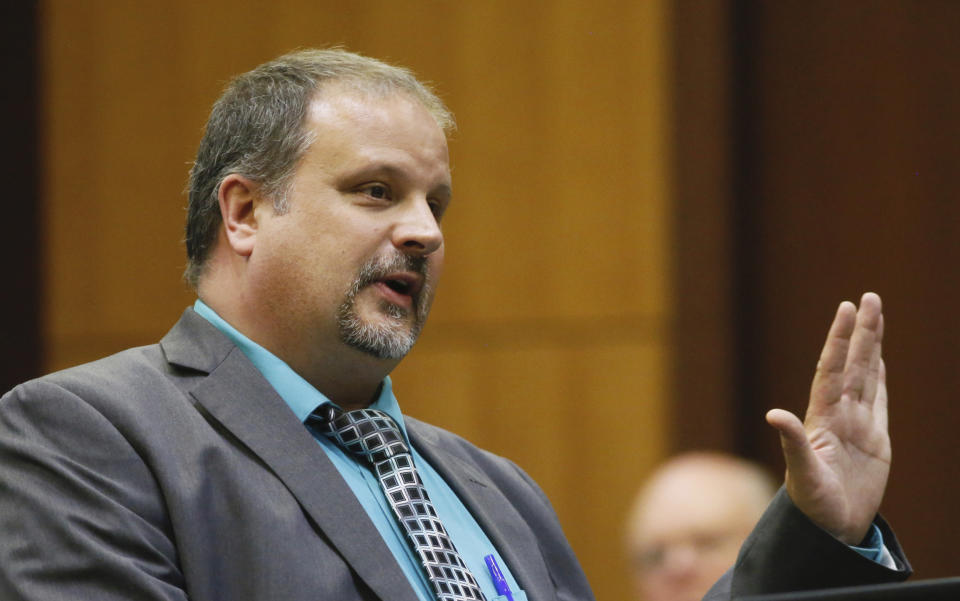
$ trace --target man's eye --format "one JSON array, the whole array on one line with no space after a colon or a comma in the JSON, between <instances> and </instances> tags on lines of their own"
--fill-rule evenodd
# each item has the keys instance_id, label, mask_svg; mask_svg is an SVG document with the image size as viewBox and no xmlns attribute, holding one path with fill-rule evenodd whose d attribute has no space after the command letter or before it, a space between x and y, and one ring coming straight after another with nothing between
<instances>
[{"instance_id":1,"label":"man's eye","mask_svg":"<svg viewBox=\"0 0 960 601\"><path fill-rule=\"evenodd\" d=\"M378 184L374 184L364 188L365 193L369 196L376 199L389 199L390 197L389 191L387 187L383 185Z\"/></svg>"}]
</instances>

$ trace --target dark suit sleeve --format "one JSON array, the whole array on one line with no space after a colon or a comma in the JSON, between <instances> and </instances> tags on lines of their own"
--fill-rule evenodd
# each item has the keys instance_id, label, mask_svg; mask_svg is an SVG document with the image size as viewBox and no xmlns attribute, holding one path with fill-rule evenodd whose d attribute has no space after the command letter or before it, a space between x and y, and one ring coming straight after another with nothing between
<instances>
[{"instance_id":1,"label":"dark suit sleeve","mask_svg":"<svg viewBox=\"0 0 960 601\"><path fill-rule=\"evenodd\" d=\"M897 582L904 580L911 574L911 569L894 534L883 519L878 516L875 522L881 530L884 542L897 564L897 569L890 569L861 555L811 522L791 501L785 490L781 489L742 547L735 566L717 582L704 598L705 601L724 601L748 595Z\"/></svg>"},{"instance_id":2,"label":"dark suit sleeve","mask_svg":"<svg viewBox=\"0 0 960 601\"><path fill-rule=\"evenodd\" d=\"M161 491L145 462L135 449L103 415L76 395L49 381L33 381L18 387L0 399L0 598L9 601L111 601L115 600L180 601L187 599Z\"/></svg>"}]
</instances>

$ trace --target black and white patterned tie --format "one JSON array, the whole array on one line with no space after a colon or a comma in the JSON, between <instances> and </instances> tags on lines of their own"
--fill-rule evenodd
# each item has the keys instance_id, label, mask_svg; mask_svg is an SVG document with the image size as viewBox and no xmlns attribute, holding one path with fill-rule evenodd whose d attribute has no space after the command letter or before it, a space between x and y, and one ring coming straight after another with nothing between
<instances>
[{"instance_id":1,"label":"black and white patterned tie","mask_svg":"<svg viewBox=\"0 0 960 601\"><path fill-rule=\"evenodd\" d=\"M306 419L307 423L335 442L349 453L368 461L413 549L420 559L438 600L443 601L485 600L476 581L452 543L429 498L414 465L407 445L397 425L388 414L377 410L363 409L344 412L330 404L319 408Z\"/></svg>"}]
</instances>

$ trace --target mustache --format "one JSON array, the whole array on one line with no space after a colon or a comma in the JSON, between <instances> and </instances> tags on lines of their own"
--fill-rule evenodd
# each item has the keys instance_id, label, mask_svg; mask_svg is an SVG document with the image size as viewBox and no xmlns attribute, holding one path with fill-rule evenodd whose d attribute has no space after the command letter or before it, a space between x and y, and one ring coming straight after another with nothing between
<instances>
[{"instance_id":1,"label":"mustache","mask_svg":"<svg viewBox=\"0 0 960 601\"><path fill-rule=\"evenodd\" d=\"M389 275L401 271L414 272L427 279L427 257L419 256L410 256L398 252L393 254L376 257L362 266L351 290L358 292L362 288L372 283L383 279Z\"/></svg>"}]
</instances>

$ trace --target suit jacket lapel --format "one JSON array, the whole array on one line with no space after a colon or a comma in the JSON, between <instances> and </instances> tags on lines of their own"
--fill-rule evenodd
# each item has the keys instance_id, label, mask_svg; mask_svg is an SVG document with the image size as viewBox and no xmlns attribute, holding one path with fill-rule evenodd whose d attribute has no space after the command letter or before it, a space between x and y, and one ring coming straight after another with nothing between
<instances>
[{"instance_id":1,"label":"suit jacket lapel","mask_svg":"<svg viewBox=\"0 0 960 601\"><path fill-rule=\"evenodd\" d=\"M506 562L515 579L530 599L542 600L555 598L554 587L536 537L527 523L503 494L485 475L469 463L445 449L433 434L414 420L407 419L406 424L412 443L441 475L469 510Z\"/></svg>"},{"instance_id":2,"label":"suit jacket lapel","mask_svg":"<svg viewBox=\"0 0 960 601\"><path fill-rule=\"evenodd\" d=\"M169 362L210 374L190 393L202 407L261 459L285 485L354 570L380 598L401 601L417 601L416 595L379 533L335 467L307 430L242 352L208 322L190 309L160 344Z\"/></svg>"}]
</instances>

